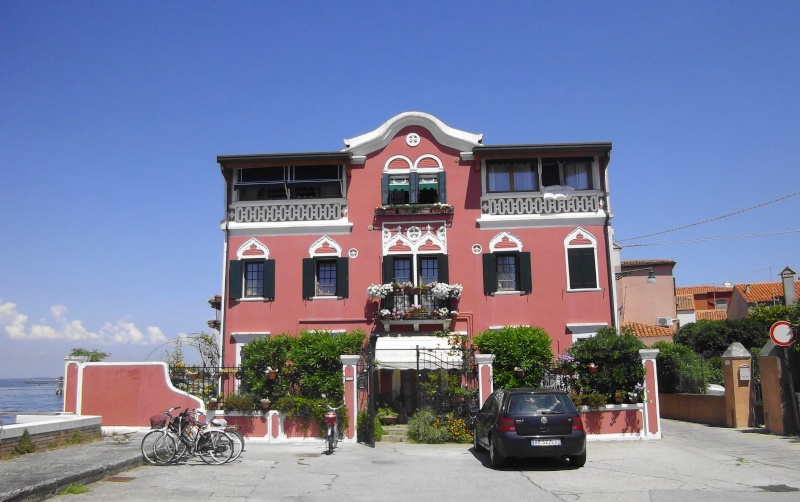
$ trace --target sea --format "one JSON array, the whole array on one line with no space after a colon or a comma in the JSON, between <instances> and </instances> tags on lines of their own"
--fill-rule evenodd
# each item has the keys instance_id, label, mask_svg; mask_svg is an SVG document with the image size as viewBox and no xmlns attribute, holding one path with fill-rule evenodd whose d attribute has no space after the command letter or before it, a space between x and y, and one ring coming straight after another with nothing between
<instances>
[{"instance_id":1,"label":"sea","mask_svg":"<svg viewBox=\"0 0 800 502\"><path fill-rule=\"evenodd\" d=\"M63 396L56 394L58 386L58 378L0 378L0 425L7 425L16 423L16 414L32 414L53 413L63 411Z\"/></svg>"}]
</instances>

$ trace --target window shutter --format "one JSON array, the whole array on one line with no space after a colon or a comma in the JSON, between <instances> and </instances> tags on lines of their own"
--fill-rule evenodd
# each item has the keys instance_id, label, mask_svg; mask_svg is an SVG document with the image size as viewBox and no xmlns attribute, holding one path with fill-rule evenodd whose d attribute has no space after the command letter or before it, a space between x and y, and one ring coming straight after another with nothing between
<instances>
[{"instance_id":1,"label":"window shutter","mask_svg":"<svg viewBox=\"0 0 800 502\"><path fill-rule=\"evenodd\" d=\"M570 279L569 281L570 289L592 289L597 287L594 252L594 248L580 248L576 249L568 249L568 254L569 264L568 264Z\"/></svg>"},{"instance_id":2,"label":"window shutter","mask_svg":"<svg viewBox=\"0 0 800 502\"><path fill-rule=\"evenodd\" d=\"M302 264L302 295L304 299L313 298L316 294L316 279L315 260L312 258L304 258Z\"/></svg>"},{"instance_id":3,"label":"window shutter","mask_svg":"<svg viewBox=\"0 0 800 502\"><path fill-rule=\"evenodd\" d=\"M349 298L349 259L345 257L343 258L337 258L336 265L337 263L336 276L337 283L336 286L336 293L339 298Z\"/></svg>"},{"instance_id":4,"label":"window shutter","mask_svg":"<svg viewBox=\"0 0 800 502\"><path fill-rule=\"evenodd\" d=\"M394 260L393 256L383 256L383 284L394 282Z\"/></svg>"},{"instance_id":5,"label":"window shutter","mask_svg":"<svg viewBox=\"0 0 800 502\"><path fill-rule=\"evenodd\" d=\"M438 266L438 282L449 283L448 257L445 253L437 256Z\"/></svg>"},{"instance_id":6,"label":"window shutter","mask_svg":"<svg viewBox=\"0 0 800 502\"><path fill-rule=\"evenodd\" d=\"M419 197L419 177L417 172L411 172L409 178L409 203L414 204L418 203Z\"/></svg>"},{"instance_id":7,"label":"window shutter","mask_svg":"<svg viewBox=\"0 0 800 502\"><path fill-rule=\"evenodd\" d=\"M381 197L382 205L389 205L389 175L384 173L381 182Z\"/></svg>"},{"instance_id":8,"label":"window shutter","mask_svg":"<svg viewBox=\"0 0 800 502\"><path fill-rule=\"evenodd\" d=\"M234 299L241 299L243 287L242 286L243 277L242 268L242 262L238 260L233 260L229 262L229 281L228 290L229 298Z\"/></svg>"},{"instance_id":9,"label":"window shutter","mask_svg":"<svg viewBox=\"0 0 800 502\"><path fill-rule=\"evenodd\" d=\"M530 252L520 252L518 256L519 268L519 290L526 293L530 293L532 290L532 280L531 261Z\"/></svg>"},{"instance_id":10,"label":"window shutter","mask_svg":"<svg viewBox=\"0 0 800 502\"><path fill-rule=\"evenodd\" d=\"M263 293L263 297L274 300L275 296L275 259L269 259L264 261Z\"/></svg>"},{"instance_id":11,"label":"window shutter","mask_svg":"<svg viewBox=\"0 0 800 502\"><path fill-rule=\"evenodd\" d=\"M446 188L446 172L442 171L438 173L438 197L440 203L447 203Z\"/></svg>"},{"instance_id":12,"label":"window shutter","mask_svg":"<svg viewBox=\"0 0 800 502\"><path fill-rule=\"evenodd\" d=\"M491 253L483 254L483 272L484 294L489 295L495 293L497 290L497 283L496 256Z\"/></svg>"}]
</instances>

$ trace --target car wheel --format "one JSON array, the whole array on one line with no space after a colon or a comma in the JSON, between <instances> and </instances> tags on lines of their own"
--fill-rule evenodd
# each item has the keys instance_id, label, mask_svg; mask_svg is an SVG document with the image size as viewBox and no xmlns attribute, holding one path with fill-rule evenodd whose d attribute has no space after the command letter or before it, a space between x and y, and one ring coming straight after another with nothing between
<instances>
[{"instance_id":1,"label":"car wheel","mask_svg":"<svg viewBox=\"0 0 800 502\"><path fill-rule=\"evenodd\" d=\"M478 438L477 429L473 429L473 445L474 451L478 452L482 452L486 450L485 449L482 445L479 444Z\"/></svg>"},{"instance_id":2,"label":"car wheel","mask_svg":"<svg viewBox=\"0 0 800 502\"><path fill-rule=\"evenodd\" d=\"M573 456L569 456L569 461L572 466L578 468L582 467L585 465L587 457L585 449L582 454Z\"/></svg>"},{"instance_id":3,"label":"car wheel","mask_svg":"<svg viewBox=\"0 0 800 502\"><path fill-rule=\"evenodd\" d=\"M498 452L496 446L495 441L490 435L489 440L489 452L491 467L497 469L502 467L506 464L506 459Z\"/></svg>"}]
</instances>

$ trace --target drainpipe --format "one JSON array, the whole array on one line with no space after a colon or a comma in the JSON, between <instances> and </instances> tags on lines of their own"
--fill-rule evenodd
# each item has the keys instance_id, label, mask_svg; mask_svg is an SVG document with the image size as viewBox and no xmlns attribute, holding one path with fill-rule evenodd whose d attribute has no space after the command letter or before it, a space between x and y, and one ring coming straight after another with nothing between
<instances>
[{"instance_id":1,"label":"drainpipe","mask_svg":"<svg viewBox=\"0 0 800 502\"><path fill-rule=\"evenodd\" d=\"M618 328L619 324L617 316L618 310L617 306L618 302L617 294L615 273L613 269L612 258L612 248L613 244L610 235L610 231L611 209L609 200L608 179L607 170L604 169L605 174L604 179L605 186L603 192L603 196L606 212L606 216L604 224L604 233L606 248L606 258L610 296L610 316L613 328ZM610 152L604 167L607 167L610 159Z\"/></svg>"},{"instance_id":2,"label":"drainpipe","mask_svg":"<svg viewBox=\"0 0 800 502\"><path fill-rule=\"evenodd\" d=\"M229 297L227 292L229 281L229 273L227 265L229 244L230 237L229 232L228 198L229 196L228 177L226 176L224 167L220 165L221 173L223 177L225 188L225 195L223 199L224 211L224 221L223 219L224 231L223 254L222 258L223 272L221 288L222 294L220 324L219 330L221 338L220 343L220 360L223 366L225 366L226 339L225 334L227 330L226 325L226 316Z\"/></svg>"}]
</instances>

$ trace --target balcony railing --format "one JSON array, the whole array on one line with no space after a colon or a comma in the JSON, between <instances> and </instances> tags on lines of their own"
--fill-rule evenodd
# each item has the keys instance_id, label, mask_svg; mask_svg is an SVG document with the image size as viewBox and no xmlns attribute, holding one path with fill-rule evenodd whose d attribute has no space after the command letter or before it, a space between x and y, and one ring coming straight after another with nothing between
<instances>
[{"instance_id":1,"label":"balcony railing","mask_svg":"<svg viewBox=\"0 0 800 502\"><path fill-rule=\"evenodd\" d=\"M388 205L380 206L375 208L375 215L378 216L397 215L420 214L453 214L454 210L453 206L446 204L403 204L399 205Z\"/></svg>"},{"instance_id":2,"label":"balcony railing","mask_svg":"<svg viewBox=\"0 0 800 502\"><path fill-rule=\"evenodd\" d=\"M251 203L237 203L229 207L229 218L235 223L268 223L306 221L335 221L344 218L347 213L347 201L343 199L316 201L305 199L296 201L282 201Z\"/></svg>"},{"instance_id":3,"label":"balcony railing","mask_svg":"<svg viewBox=\"0 0 800 502\"><path fill-rule=\"evenodd\" d=\"M439 298L430 293L412 292L407 294L401 293L388 294L381 302L381 311L379 311L379 319L382 323L385 331L389 330L392 325L411 325L415 331L419 331L420 324L436 324L447 328L455 317L452 313L452 300L448 298ZM391 312L380 316L380 312Z\"/></svg>"},{"instance_id":4,"label":"balcony railing","mask_svg":"<svg viewBox=\"0 0 800 502\"><path fill-rule=\"evenodd\" d=\"M600 193L584 194L574 194L567 197L547 197L543 195L528 195L524 196L518 195L483 197L481 201L481 214L502 216L525 215L538 215L572 213L594 213L603 209L603 197Z\"/></svg>"}]
</instances>

